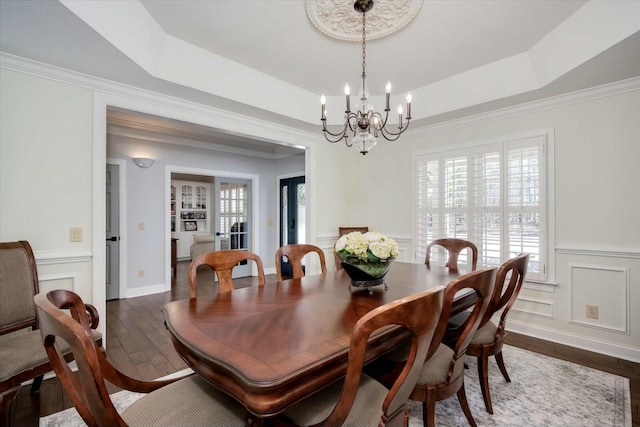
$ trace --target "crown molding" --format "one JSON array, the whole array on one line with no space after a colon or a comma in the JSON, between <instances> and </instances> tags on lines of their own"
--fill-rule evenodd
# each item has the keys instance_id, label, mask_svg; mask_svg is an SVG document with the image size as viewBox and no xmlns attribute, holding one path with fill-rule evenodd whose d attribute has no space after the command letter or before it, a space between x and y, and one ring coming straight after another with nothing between
<instances>
[{"instance_id":1,"label":"crown molding","mask_svg":"<svg viewBox=\"0 0 640 427\"><path fill-rule=\"evenodd\" d=\"M246 116L179 98L154 92L65 69L2 52L0 52L0 68L16 71L65 83L112 95L140 99L155 104L162 104L189 114L215 116L223 123L230 124L232 128L241 128L246 134L262 141L303 145L305 141L321 141L321 135L304 131L264 120ZM418 136L481 124L550 109L633 91L640 90L640 76L629 79L525 103L411 129L406 132L407 135ZM265 129L269 129L279 136L278 141L263 138Z\"/></svg>"},{"instance_id":2,"label":"crown molding","mask_svg":"<svg viewBox=\"0 0 640 427\"><path fill-rule=\"evenodd\" d=\"M211 126L210 122L213 117L220 124L220 128L232 134L278 144L283 144L308 147L307 141L321 141L321 135L283 125L273 122L232 112L222 109L173 96L151 91L133 86L104 79L6 53L0 51L0 68L23 73L91 90L100 93L105 97L114 96L142 101L152 104L164 106L185 113L193 123ZM230 129L243 129L241 133ZM198 120L205 117L208 122ZM264 136L273 135L272 139Z\"/></svg>"},{"instance_id":3,"label":"crown molding","mask_svg":"<svg viewBox=\"0 0 640 427\"><path fill-rule=\"evenodd\" d=\"M640 90L640 77L633 77L633 78L555 96L511 106L447 121L424 126L414 129L413 132L407 130L407 134L411 134L416 135L439 132L465 127L474 126L483 123L500 120L521 115L529 114L545 110L584 102L596 99L633 91Z\"/></svg>"}]
</instances>

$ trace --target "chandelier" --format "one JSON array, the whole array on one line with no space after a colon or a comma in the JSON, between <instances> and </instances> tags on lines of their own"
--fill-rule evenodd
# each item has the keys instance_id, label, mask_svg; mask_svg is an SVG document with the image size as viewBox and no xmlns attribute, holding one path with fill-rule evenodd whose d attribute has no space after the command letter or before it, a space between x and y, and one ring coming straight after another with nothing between
<instances>
[{"instance_id":1,"label":"chandelier","mask_svg":"<svg viewBox=\"0 0 640 427\"><path fill-rule=\"evenodd\" d=\"M339 132L333 133L327 129L326 97L321 95L322 116L321 117L323 133L328 142L335 143L343 140L348 147L354 146L364 155L377 144L377 140L380 134L388 141L395 141L408 128L411 117L411 104L412 98L409 92L406 98L406 126L403 126L403 110L402 105L398 105L398 120L397 129L392 130L386 127L390 109L389 105L391 88L390 81L386 86L386 99L384 115L373 111L373 105L368 103L368 91L366 85L366 13L374 7L374 0L355 0L354 9L362 14L362 81L361 104L359 109L356 105L357 112L351 112L350 107L350 89L347 83L344 89L346 100L346 106L343 129ZM348 140L351 133L352 135L351 141Z\"/></svg>"}]
</instances>

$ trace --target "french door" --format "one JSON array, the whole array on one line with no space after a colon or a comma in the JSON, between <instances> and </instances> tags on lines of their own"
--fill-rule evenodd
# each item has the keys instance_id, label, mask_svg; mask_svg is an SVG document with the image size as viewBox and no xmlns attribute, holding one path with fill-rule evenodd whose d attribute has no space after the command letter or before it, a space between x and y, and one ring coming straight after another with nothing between
<instances>
[{"instance_id":1,"label":"french door","mask_svg":"<svg viewBox=\"0 0 640 427\"><path fill-rule=\"evenodd\" d=\"M252 247L251 212L251 181L242 179L216 177L214 187L215 207L214 217L216 234L215 243L215 249L234 249L250 251ZM232 278L251 276L251 266L247 261L243 261L233 269Z\"/></svg>"}]
</instances>

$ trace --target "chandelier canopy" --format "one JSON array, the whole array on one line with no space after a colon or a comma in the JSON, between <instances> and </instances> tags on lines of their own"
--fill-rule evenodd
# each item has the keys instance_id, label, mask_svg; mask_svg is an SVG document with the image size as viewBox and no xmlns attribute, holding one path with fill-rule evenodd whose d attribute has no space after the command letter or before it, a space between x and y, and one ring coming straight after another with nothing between
<instances>
[{"instance_id":1,"label":"chandelier canopy","mask_svg":"<svg viewBox=\"0 0 640 427\"><path fill-rule=\"evenodd\" d=\"M395 141L408 128L411 117L411 104L412 98L409 92L406 98L406 125L403 125L403 110L402 105L398 105L398 120L397 129L393 130L387 127L390 109L389 105L391 88L390 81L386 86L386 99L384 113L374 112L373 107L368 101L368 92L366 84L366 15L374 6L374 0L356 0L353 7L357 12L362 13L362 82L361 103L356 112L350 111L350 89L347 83L344 89L346 100L346 106L343 126L341 131L334 133L327 129L326 99L324 95L321 96L322 113L321 117L323 134L328 141L334 143L343 140L348 147L354 146L364 155L377 144L378 137L382 135L387 141ZM351 133L351 141L349 139Z\"/></svg>"}]
</instances>

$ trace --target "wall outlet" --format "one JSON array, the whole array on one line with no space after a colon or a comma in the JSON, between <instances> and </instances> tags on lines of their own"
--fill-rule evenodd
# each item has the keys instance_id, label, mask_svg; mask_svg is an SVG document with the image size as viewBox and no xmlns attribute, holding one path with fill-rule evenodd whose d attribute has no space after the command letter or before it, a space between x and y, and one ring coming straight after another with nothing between
<instances>
[{"instance_id":1,"label":"wall outlet","mask_svg":"<svg viewBox=\"0 0 640 427\"><path fill-rule=\"evenodd\" d=\"M138 277L140 278L144 277L144 269L139 269L138 272Z\"/></svg>"},{"instance_id":2,"label":"wall outlet","mask_svg":"<svg viewBox=\"0 0 640 427\"><path fill-rule=\"evenodd\" d=\"M598 306L596 305L586 305L586 317L592 319L598 319Z\"/></svg>"},{"instance_id":3,"label":"wall outlet","mask_svg":"<svg viewBox=\"0 0 640 427\"><path fill-rule=\"evenodd\" d=\"M83 228L81 227L71 227L70 230L70 242L82 242L83 240Z\"/></svg>"}]
</instances>

